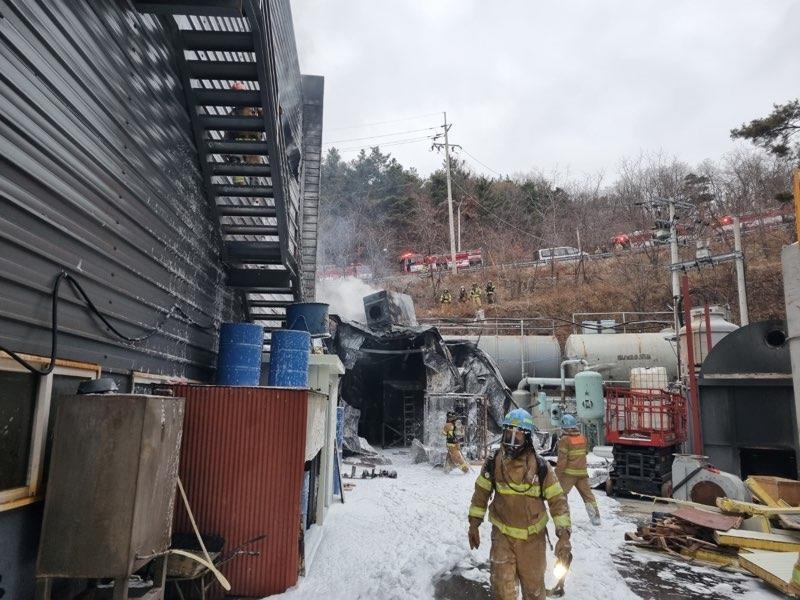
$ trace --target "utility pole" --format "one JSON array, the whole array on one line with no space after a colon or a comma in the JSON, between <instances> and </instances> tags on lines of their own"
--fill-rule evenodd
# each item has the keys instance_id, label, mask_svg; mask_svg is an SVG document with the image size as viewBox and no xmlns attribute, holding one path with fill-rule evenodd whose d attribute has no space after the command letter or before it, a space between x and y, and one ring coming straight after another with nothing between
<instances>
[{"instance_id":1,"label":"utility pole","mask_svg":"<svg viewBox=\"0 0 800 600\"><path fill-rule=\"evenodd\" d=\"M445 151L447 192L448 206L449 229L450 249L452 264L452 270L455 275L457 273L456 250L456 243L454 227L454 221L451 176L450 153L450 147L448 133L451 126L447 124L446 116L446 112L443 112L444 120L443 128L445 133L435 136L434 141L444 135L444 144L440 143L434 142L432 147L438 149L443 147Z\"/></svg>"},{"instance_id":2,"label":"utility pole","mask_svg":"<svg viewBox=\"0 0 800 600\"><path fill-rule=\"evenodd\" d=\"M740 324L742 327L749 324L749 315L747 301L746 286L744 268L744 258L742 249L740 220L738 216L734 216L733 220L735 260L737 279L737 286L740 317Z\"/></svg>"}]
</instances>

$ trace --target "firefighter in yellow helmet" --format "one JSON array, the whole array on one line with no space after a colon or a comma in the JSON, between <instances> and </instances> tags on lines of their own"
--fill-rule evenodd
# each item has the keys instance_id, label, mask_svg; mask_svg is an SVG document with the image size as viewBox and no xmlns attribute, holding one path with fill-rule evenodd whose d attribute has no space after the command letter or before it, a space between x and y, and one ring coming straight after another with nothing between
<instances>
[{"instance_id":1,"label":"firefighter in yellow helmet","mask_svg":"<svg viewBox=\"0 0 800 600\"><path fill-rule=\"evenodd\" d=\"M600 526L600 516L596 499L589 484L587 465L587 440L579 431L576 418L570 414L564 414L561 423L563 433L558 443L556 473L566 496L574 486L578 491L585 504L586 510L593 525Z\"/></svg>"},{"instance_id":2,"label":"firefighter in yellow helmet","mask_svg":"<svg viewBox=\"0 0 800 600\"><path fill-rule=\"evenodd\" d=\"M554 472L547 462L536 454L532 444L533 418L525 409L515 409L508 413L503 422L502 446L487 459L476 482L469 513L469 542L472 549L480 545L479 527L488 509L492 529L490 559L490 572L493 597L499 600L518 600L518 583L522 589L522 600L543 600L545 596L546 544L547 506L553 519L558 540L555 547L557 561L567 567L571 561L571 525L568 503Z\"/></svg>"},{"instance_id":3,"label":"firefighter in yellow helmet","mask_svg":"<svg viewBox=\"0 0 800 600\"><path fill-rule=\"evenodd\" d=\"M447 455L445 459L444 470L446 474L454 466L460 468L463 473L469 472L469 467L461 451L460 445L463 441L464 437L464 428L463 423L458 417L457 413L449 410L446 414L446 421L444 426L442 432L446 439Z\"/></svg>"}]
</instances>

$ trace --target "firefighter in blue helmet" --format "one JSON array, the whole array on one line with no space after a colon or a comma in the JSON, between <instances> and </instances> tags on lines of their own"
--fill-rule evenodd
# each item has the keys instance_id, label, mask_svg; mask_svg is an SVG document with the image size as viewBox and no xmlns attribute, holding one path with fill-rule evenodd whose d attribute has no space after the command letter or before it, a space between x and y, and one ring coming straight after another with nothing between
<instances>
[{"instance_id":1,"label":"firefighter in blue helmet","mask_svg":"<svg viewBox=\"0 0 800 600\"><path fill-rule=\"evenodd\" d=\"M520 584L523 600L542 600L545 596L546 542L547 506L553 519L558 540L555 549L556 559L564 565L569 565L571 558L571 525L567 500L553 470L547 462L536 454L532 443L533 417L523 409L514 409L504 417L501 447L487 459L476 482L469 513L469 542L472 549L480 545L479 527L485 517L488 504L489 520L492 524L492 544L490 554L490 572L493 597L499 600L516 600Z\"/></svg>"}]
</instances>

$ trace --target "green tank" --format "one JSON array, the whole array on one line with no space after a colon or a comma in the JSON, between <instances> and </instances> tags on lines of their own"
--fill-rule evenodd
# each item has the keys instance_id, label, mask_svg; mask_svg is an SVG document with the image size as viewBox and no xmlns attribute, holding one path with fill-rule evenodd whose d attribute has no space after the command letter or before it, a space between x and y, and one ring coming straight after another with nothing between
<instances>
[{"instance_id":1,"label":"green tank","mask_svg":"<svg viewBox=\"0 0 800 600\"><path fill-rule=\"evenodd\" d=\"M600 373L593 371L583 371L575 374L574 380L575 384L575 398L577 409L577 416L580 421L590 421L604 418L605 410L605 404L603 390L603 378Z\"/></svg>"}]
</instances>

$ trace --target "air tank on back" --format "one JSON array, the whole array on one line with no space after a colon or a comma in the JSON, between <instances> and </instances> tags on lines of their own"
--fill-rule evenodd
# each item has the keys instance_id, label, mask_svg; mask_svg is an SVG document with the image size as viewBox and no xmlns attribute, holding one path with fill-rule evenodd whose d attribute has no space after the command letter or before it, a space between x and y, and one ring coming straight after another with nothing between
<instances>
[{"instance_id":1,"label":"air tank on back","mask_svg":"<svg viewBox=\"0 0 800 600\"><path fill-rule=\"evenodd\" d=\"M523 367L526 375L532 377L560 377L561 348L556 336L538 335L524 336L502 335L464 336L451 335L443 337L447 341L461 340L474 343L495 361L506 384L514 390L522 377Z\"/></svg>"},{"instance_id":2,"label":"air tank on back","mask_svg":"<svg viewBox=\"0 0 800 600\"><path fill-rule=\"evenodd\" d=\"M706 332L705 307L692 308L690 312L691 318L694 362L698 371L709 352ZM710 306L709 311L709 316L712 348L723 338L731 332L736 330L740 327L725 320L726 312L722 306ZM688 350L686 342L686 328L684 324L679 331L682 374L687 376L688 372L685 367L688 363Z\"/></svg>"},{"instance_id":3,"label":"air tank on back","mask_svg":"<svg viewBox=\"0 0 800 600\"><path fill-rule=\"evenodd\" d=\"M677 356L674 343L667 338L675 336L672 331L660 333L573 334L567 338L565 346L565 357L570 358L586 359L589 369L600 373L604 381L629 382L631 368L644 367L664 367L670 380L677 378ZM567 371L570 376L574 376L581 369L580 365L567 365Z\"/></svg>"}]
</instances>

